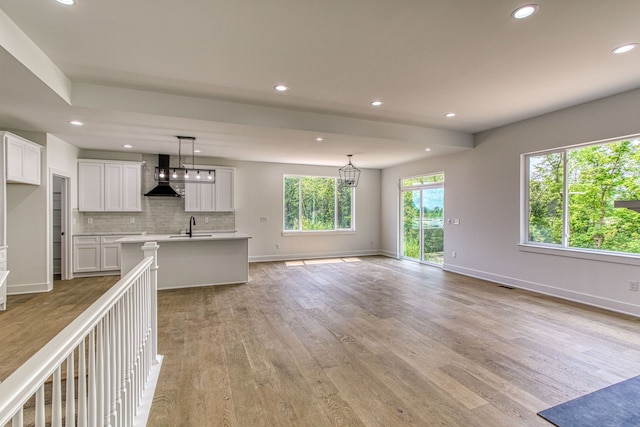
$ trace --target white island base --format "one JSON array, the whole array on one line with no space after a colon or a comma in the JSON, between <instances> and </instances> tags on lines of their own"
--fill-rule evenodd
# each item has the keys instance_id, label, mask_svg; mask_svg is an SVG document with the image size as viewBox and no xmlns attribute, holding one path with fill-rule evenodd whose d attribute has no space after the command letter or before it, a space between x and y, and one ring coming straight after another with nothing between
<instances>
[{"instance_id":1,"label":"white island base","mask_svg":"<svg viewBox=\"0 0 640 427\"><path fill-rule=\"evenodd\" d=\"M121 275L123 276L140 262L143 257L141 246L146 242L157 242L159 246L158 253L158 289L166 289L244 283L248 282L248 240L250 236L240 233L222 233L214 234L209 237L171 237L171 235L153 235L129 237L118 240L121 245Z\"/></svg>"}]
</instances>

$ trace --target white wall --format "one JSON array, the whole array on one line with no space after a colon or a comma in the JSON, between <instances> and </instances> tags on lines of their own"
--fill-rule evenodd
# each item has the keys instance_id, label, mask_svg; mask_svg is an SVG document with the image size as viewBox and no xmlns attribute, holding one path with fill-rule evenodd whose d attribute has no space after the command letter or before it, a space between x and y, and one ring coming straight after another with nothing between
<instances>
[{"instance_id":1,"label":"white wall","mask_svg":"<svg viewBox=\"0 0 640 427\"><path fill-rule=\"evenodd\" d=\"M48 171L68 177L70 177L70 190L71 208L77 208L77 161L79 152L78 148L48 133L47 138L47 153Z\"/></svg>"},{"instance_id":2,"label":"white wall","mask_svg":"<svg viewBox=\"0 0 640 427\"><path fill-rule=\"evenodd\" d=\"M236 167L235 186L236 229L249 234L253 237L249 243L250 260L255 261L308 258L315 257L363 255L377 253L380 243L380 170L363 169L355 195L355 218L356 232L352 234L338 233L283 236L283 175L288 174L327 176L338 176L338 168L301 165L249 162L239 162L227 165ZM261 222L260 217L266 217L268 222Z\"/></svg>"},{"instance_id":3,"label":"white wall","mask_svg":"<svg viewBox=\"0 0 640 427\"><path fill-rule=\"evenodd\" d=\"M12 293L39 292L51 289L52 285L47 273L49 245L50 243L47 210L48 188L47 183L47 154L45 147L41 151L42 158L41 167L41 186L18 184L7 184L7 227L8 267L9 273L7 292ZM10 131L38 144L46 147L46 133L26 132L17 130Z\"/></svg>"},{"instance_id":4,"label":"white wall","mask_svg":"<svg viewBox=\"0 0 640 427\"><path fill-rule=\"evenodd\" d=\"M522 251L519 247L520 213L520 155L528 152L640 133L640 89L489 131L476 135L476 148L459 154L417 162L384 170L382 174L382 249L386 254L397 255L399 178L418 174L445 171L445 218L460 218L460 225L446 225L445 230L445 269L465 274L640 316L640 293L628 291L628 280L640 280L639 257L603 257L599 260L594 260ZM457 252L457 259L451 256L453 250Z\"/></svg>"}]
</instances>

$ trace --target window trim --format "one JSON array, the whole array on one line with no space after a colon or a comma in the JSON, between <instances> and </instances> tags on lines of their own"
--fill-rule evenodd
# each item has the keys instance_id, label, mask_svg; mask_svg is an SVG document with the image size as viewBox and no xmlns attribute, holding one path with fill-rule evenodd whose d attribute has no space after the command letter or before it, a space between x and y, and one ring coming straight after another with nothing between
<instances>
[{"instance_id":1,"label":"window trim","mask_svg":"<svg viewBox=\"0 0 640 427\"><path fill-rule=\"evenodd\" d=\"M355 216L355 188L351 188L351 228L335 228L331 230L304 230L300 229L292 230L287 230L285 215L286 210L285 191L285 182L287 177L302 178L326 178L334 180L334 227L338 225L338 195L339 177L335 176L319 175L285 174L283 174L282 187L283 191L282 196L282 236L300 236L313 234L320 235L343 235L356 233ZM298 221L301 227L302 223L302 193L301 188L302 182L301 178L298 183Z\"/></svg>"},{"instance_id":2,"label":"window trim","mask_svg":"<svg viewBox=\"0 0 640 427\"><path fill-rule=\"evenodd\" d=\"M572 247L568 246L569 237L566 230L569 219L569 206L565 199L568 192L567 164L568 160L567 151L631 139L640 139L640 133L604 139L590 142L564 146L551 149L522 153L520 167L521 173L520 216L520 236L518 247L520 251L582 259L629 265L640 266L640 254ZM528 159L532 157L546 155L555 153L563 153L563 220L562 243L558 244L529 241L529 218L530 172Z\"/></svg>"}]
</instances>

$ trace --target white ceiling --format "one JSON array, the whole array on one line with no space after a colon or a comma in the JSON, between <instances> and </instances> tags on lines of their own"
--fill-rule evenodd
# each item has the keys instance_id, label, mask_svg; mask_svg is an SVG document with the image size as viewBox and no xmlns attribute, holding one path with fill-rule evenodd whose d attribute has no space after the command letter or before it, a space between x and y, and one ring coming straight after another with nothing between
<instances>
[{"instance_id":1,"label":"white ceiling","mask_svg":"<svg viewBox=\"0 0 640 427\"><path fill-rule=\"evenodd\" d=\"M77 6L65 7L52 0L0 0L2 16L16 24L0 27L0 127L48 132L80 148L123 151L122 144L131 144L138 153L177 152L176 134L194 136L202 155L232 159L331 165L343 165L351 152L357 166L381 168L416 159L471 148L470 134L617 93L640 87L640 48L621 56L609 53L615 46L640 41L640 1L538 0L539 12L526 20L516 21L509 14L524 2L509 0L217 0L176 2L167 0L78 0ZM288 93L276 93L272 87L281 82L291 87ZM86 123L82 128L71 127L67 122L75 117ZM378 109L368 104L373 98L385 101ZM452 120L443 117L449 110L458 114ZM34 43L15 43L24 35Z\"/></svg>"}]
</instances>

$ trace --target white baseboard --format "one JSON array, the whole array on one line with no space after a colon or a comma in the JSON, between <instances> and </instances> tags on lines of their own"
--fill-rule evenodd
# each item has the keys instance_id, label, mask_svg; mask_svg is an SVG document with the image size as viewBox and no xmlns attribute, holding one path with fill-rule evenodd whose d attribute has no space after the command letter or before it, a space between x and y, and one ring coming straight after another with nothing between
<instances>
[{"instance_id":1,"label":"white baseboard","mask_svg":"<svg viewBox=\"0 0 640 427\"><path fill-rule=\"evenodd\" d=\"M381 255L380 250L375 250L355 251L320 253L290 254L277 255L249 256L249 263L260 262L287 261L326 258L338 258L347 257L368 256Z\"/></svg>"},{"instance_id":2,"label":"white baseboard","mask_svg":"<svg viewBox=\"0 0 640 427\"><path fill-rule=\"evenodd\" d=\"M640 316L640 306L583 293L573 291L515 278L495 274L478 270L447 264L443 264L443 270L485 280L500 284L505 285L567 300L624 314L635 316Z\"/></svg>"},{"instance_id":3,"label":"white baseboard","mask_svg":"<svg viewBox=\"0 0 640 427\"><path fill-rule=\"evenodd\" d=\"M53 288L52 283L48 282L46 283L22 284L15 284L7 286L7 294L10 295L26 294L37 293L50 292Z\"/></svg>"}]
</instances>

